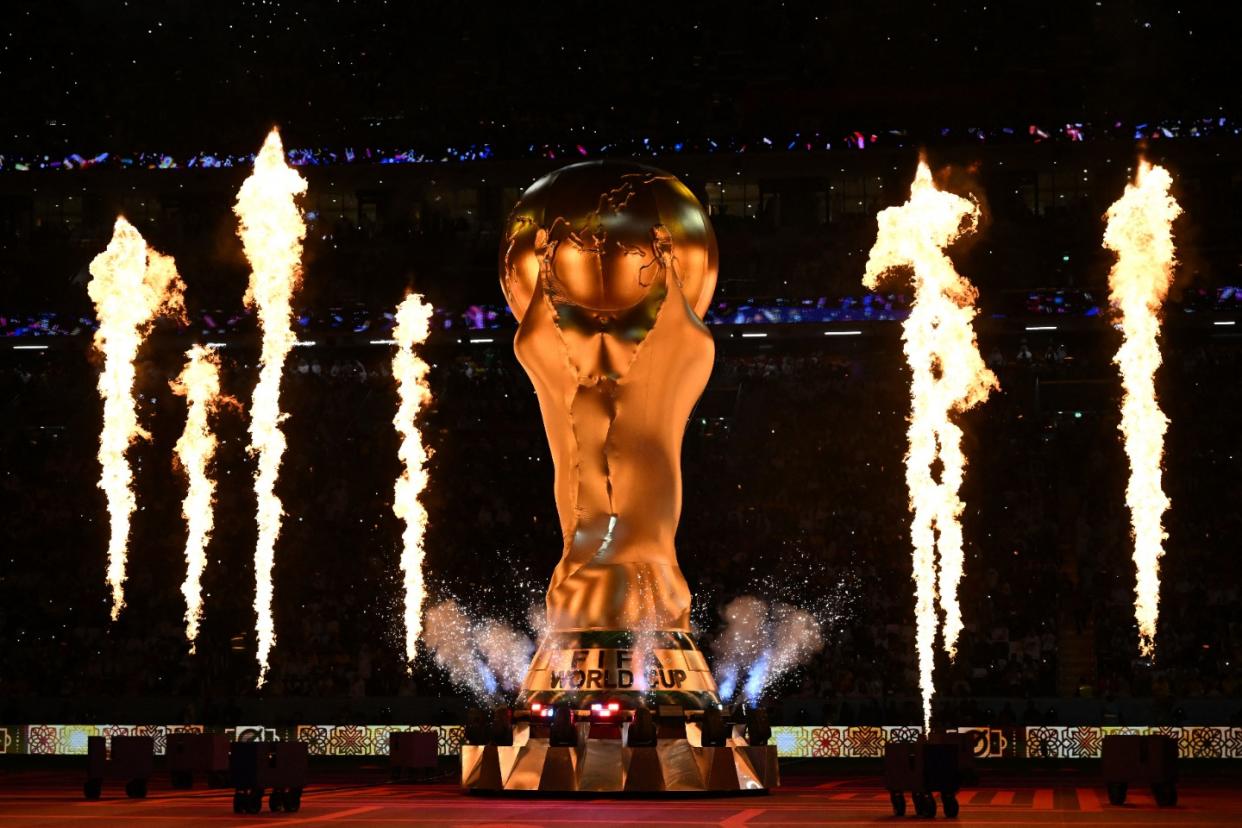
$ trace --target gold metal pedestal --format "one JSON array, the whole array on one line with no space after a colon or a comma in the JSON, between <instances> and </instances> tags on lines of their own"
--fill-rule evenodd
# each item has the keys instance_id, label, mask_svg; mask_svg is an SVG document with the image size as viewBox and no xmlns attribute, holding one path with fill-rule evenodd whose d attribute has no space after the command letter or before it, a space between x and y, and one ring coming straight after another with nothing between
<instances>
[{"instance_id":1,"label":"gold metal pedestal","mask_svg":"<svg viewBox=\"0 0 1242 828\"><path fill-rule=\"evenodd\" d=\"M547 739L530 739L520 746L462 746L462 787L469 792L628 793L704 792L721 793L770 790L780 785L776 746L750 746L731 740L723 747L703 747L685 739L662 740L657 747L624 747L621 740L592 739L581 741L577 747L552 747Z\"/></svg>"}]
</instances>

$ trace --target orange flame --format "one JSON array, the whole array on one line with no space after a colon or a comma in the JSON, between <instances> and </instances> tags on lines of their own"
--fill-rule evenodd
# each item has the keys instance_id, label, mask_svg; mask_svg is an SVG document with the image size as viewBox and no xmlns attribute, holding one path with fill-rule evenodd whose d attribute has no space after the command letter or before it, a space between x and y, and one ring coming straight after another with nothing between
<instances>
[{"instance_id":1,"label":"orange flame","mask_svg":"<svg viewBox=\"0 0 1242 828\"><path fill-rule=\"evenodd\" d=\"M867 262L863 284L873 290L895 269L911 269L915 294L909 317L903 324L904 351L912 371L912 406L908 429L907 478L912 516L911 530L916 603L916 632L925 728L930 727L938 592L940 607L944 611L943 646L953 658L962 623L956 589L963 572L962 532L959 520L964 505L959 496L966 460L961 448L961 429L949 418L952 411L964 411L983 401L999 384L980 356L973 327L977 290L955 270L944 249L965 232L975 231L980 210L974 202L936 188L925 160L920 160L907 203L878 213L879 234ZM942 467L938 481L932 473L937 459ZM939 578L937 583L937 551L939 555Z\"/></svg>"},{"instance_id":2,"label":"orange flame","mask_svg":"<svg viewBox=\"0 0 1242 828\"><path fill-rule=\"evenodd\" d=\"M301 279L301 249L306 227L295 197L306 193L306 181L286 163L278 130L272 129L256 158L254 172L243 183L234 209L240 222L239 233L252 270L244 302L256 308L263 333L259 377L251 404L250 449L257 457L256 482L258 538L255 552L257 659L260 667L257 685L265 683L270 650L276 640L272 615L274 547L281 528L283 509L274 489L286 443L280 424L285 415L280 411L279 399L284 363L296 339L292 326L292 296Z\"/></svg>"},{"instance_id":3,"label":"orange flame","mask_svg":"<svg viewBox=\"0 0 1242 828\"><path fill-rule=\"evenodd\" d=\"M422 569L424 553L423 538L427 523L427 513L419 498L428 481L425 465L429 455L415 422L418 412L432 399L426 378L429 365L414 352L414 346L425 341L429 333L433 307L416 294L409 294L398 307L394 335L398 348L393 360L393 374L396 380L400 403L393 423L402 439L397 453L404 466L395 484L393 512L406 523L402 538L401 568L403 573L405 599L404 612L407 670L411 669L422 627L422 606L425 599L425 589Z\"/></svg>"},{"instance_id":4,"label":"orange flame","mask_svg":"<svg viewBox=\"0 0 1242 828\"><path fill-rule=\"evenodd\" d=\"M1118 255L1109 277L1112 302L1120 309L1123 343L1113 361L1120 367L1124 392L1120 425L1131 470L1126 499L1131 515L1134 544L1133 558L1137 572L1135 608L1141 655L1153 655L1159 596L1159 562L1166 537L1161 518L1171 503L1161 488L1161 463L1167 419L1157 404L1153 375L1162 361L1157 340L1160 327L1158 313L1170 287L1175 259L1171 224L1182 210L1168 192L1173 179L1165 169L1141 160L1134 184L1128 184L1122 197L1109 208L1103 245Z\"/></svg>"},{"instance_id":5,"label":"orange flame","mask_svg":"<svg viewBox=\"0 0 1242 828\"><path fill-rule=\"evenodd\" d=\"M223 403L238 405L232 398L220 396L219 363L215 353L201 345L195 345L188 350L186 363L179 377L169 384L175 393L188 399L185 429L175 445L175 464L186 476L188 485L181 511L187 524L186 558L187 572L181 590L186 602L186 636L190 644L190 652L194 653L202 609L201 578L206 566L206 547L210 539L214 523L213 507L216 484L207 472L218 442L210 427L209 416Z\"/></svg>"},{"instance_id":6,"label":"orange flame","mask_svg":"<svg viewBox=\"0 0 1242 828\"><path fill-rule=\"evenodd\" d=\"M95 306L99 326L94 339L95 346L105 357L98 385L104 403L103 422L98 455L102 470L99 487L105 492L110 521L107 580L112 592L111 618L115 621L125 603L124 586L131 516L137 505L132 488L132 470L125 454L134 439L150 437L139 425L133 392L135 379L134 359L154 317L161 313L184 316L183 285L177 273L173 259L148 248L140 233L122 217L118 217L110 244L91 263L88 293Z\"/></svg>"}]
</instances>

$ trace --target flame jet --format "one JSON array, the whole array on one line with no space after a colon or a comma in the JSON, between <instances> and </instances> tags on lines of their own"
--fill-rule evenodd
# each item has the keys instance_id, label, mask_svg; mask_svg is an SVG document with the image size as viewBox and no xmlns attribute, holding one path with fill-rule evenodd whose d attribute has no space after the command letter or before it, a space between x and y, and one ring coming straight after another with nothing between
<instances>
[{"instance_id":1,"label":"flame jet","mask_svg":"<svg viewBox=\"0 0 1242 828\"><path fill-rule=\"evenodd\" d=\"M103 402L103 422L98 455L102 471L98 486L105 492L110 522L107 575L112 594L111 620L115 621L125 603L124 586L131 516L137 505L132 486L133 473L125 453L136 438L150 437L139 425L134 396L135 369L134 360L153 319L161 313L184 317L183 286L172 258L151 250L137 230L124 217L118 217L110 244L91 262L88 294L94 304L99 326L94 339L95 347L105 356L98 386Z\"/></svg>"},{"instance_id":2,"label":"flame jet","mask_svg":"<svg viewBox=\"0 0 1242 828\"><path fill-rule=\"evenodd\" d=\"M395 484L393 511L405 524L402 539L401 567L404 585L404 612L407 672L411 669L422 627L422 607L425 597L423 566L423 538L427 522L427 513L419 498L428 481L425 465L429 455L415 422L418 413L432 398L426 379L428 364L415 353L414 346L425 341L429 333L433 307L416 294L409 294L397 308L394 336L398 347L393 359L393 374L397 383L399 406L393 422L401 440L397 454L404 467Z\"/></svg>"},{"instance_id":3,"label":"flame jet","mask_svg":"<svg viewBox=\"0 0 1242 828\"><path fill-rule=\"evenodd\" d=\"M234 399L220 396L219 363L215 353L201 345L194 345L187 353L186 363L179 377L170 383L172 390L187 399L187 414L185 427L175 446L175 464L187 478L187 492L182 505L182 512L187 525L186 558L186 577L181 589L186 602L186 637L190 644L190 652L194 653L202 609L201 580L206 564L206 550L214 525L214 500L216 484L207 472L218 442L210 427L209 418L221 404L238 405Z\"/></svg>"},{"instance_id":4,"label":"flame jet","mask_svg":"<svg viewBox=\"0 0 1242 828\"><path fill-rule=\"evenodd\" d=\"M1157 403L1153 376L1162 360L1157 340L1160 328L1159 311L1171 285L1175 260L1171 225L1182 209L1168 193L1173 179L1165 169L1141 160L1134 184L1128 184L1121 198L1107 210L1104 246L1118 255L1109 275L1111 301L1119 310L1124 341L1114 359L1120 370L1124 391L1120 426L1131 471L1125 498L1131 514L1136 576L1135 614L1139 630L1139 652L1144 656L1153 656L1159 602L1159 562L1166 537L1161 517L1171 504L1161 487L1161 464L1164 437L1168 421Z\"/></svg>"},{"instance_id":5,"label":"flame jet","mask_svg":"<svg viewBox=\"0 0 1242 828\"><path fill-rule=\"evenodd\" d=\"M295 199L306 192L306 181L286 163L279 133L273 128L256 157L253 174L242 183L234 210L239 219L239 235L252 270L244 302L256 309L262 330L260 373L251 404L250 451L257 456L256 486L258 536L255 554L257 658L259 665L258 687L266 681L268 657L275 640L272 611L274 548L280 531L284 508L274 490L287 440L279 426L285 415L281 412L279 399L284 363L297 338L292 328L292 297L301 280L301 250L306 227Z\"/></svg>"},{"instance_id":6,"label":"flame jet","mask_svg":"<svg viewBox=\"0 0 1242 828\"><path fill-rule=\"evenodd\" d=\"M974 202L936 188L925 159L920 159L907 203L878 213L878 236L867 261L863 284L874 291L888 273L907 268L912 272L915 295L910 314L903 326L904 351L912 371L906 476L912 513L911 532L916 604L916 632L925 728L930 728L935 636L937 623L936 598L944 612L943 646L953 658L962 623L956 590L963 571L962 533L959 518L964 506L958 495L966 463L961 447L961 430L949 416L982 402L998 384L979 353L972 323L977 290L956 272L944 249L964 233L976 230L980 210ZM941 468L938 481L932 471L938 460Z\"/></svg>"}]
</instances>

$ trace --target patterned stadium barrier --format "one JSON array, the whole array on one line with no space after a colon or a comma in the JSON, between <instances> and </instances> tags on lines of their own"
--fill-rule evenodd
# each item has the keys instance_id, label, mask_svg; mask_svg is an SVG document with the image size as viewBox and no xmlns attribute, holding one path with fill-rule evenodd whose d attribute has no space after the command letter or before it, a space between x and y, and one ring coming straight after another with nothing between
<instances>
[{"instance_id":1,"label":"patterned stadium barrier","mask_svg":"<svg viewBox=\"0 0 1242 828\"><path fill-rule=\"evenodd\" d=\"M270 728L257 725L215 729L199 725L35 725L0 725L0 755L85 755L89 735L148 735L154 737L156 755L164 755L168 733L222 731L232 740L305 740L312 756L366 756L387 755L389 733L396 731L436 732L441 755L459 755L464 733L460 726L316 725ZM1176 737L1182 758L1242 759L1242 727L1200 726L1160 727L1036 726L1028 727L963 727L957 732L971 735L974 755L982 759L1001 757L1069 759L1099 759L1103 736L1113 734L1161 734ZM881 758L886 743L915 741L921 729L911 726L774 726L773 739L781 757Z\"/></svg>"},{"instance_id":2,"label":"patterned stadium barrier","mask_svg":"<svg viewBox=\"0 0 1242 828\"><path fill-rule=\"evenodd\" d=\"M1039 726L1025 727L982 727L960 728L957 732L971 735L974 755L980 759L1003 757L1068 759L1099 759L1103 736L1116 734L1160 734L1177 738L1180 757L1195 759L1242 759L1242 727L1200 726L1161 727ZM912 741L918 737L919 727L869 727L865 726L787 727L773 727L773 735L781 756L806 757L874 758L882 756L885 743Z\"/></svg>"},{"instance_id":3,"label":"patterned stadium barrier","mask_svg":"<svg viewBox=\"0 0 1242 828\"><path fill-rule=\"evenodd\" d=\"M398 726L342 725L334 726L312 725L298 725L295 734L297 739L308 743L309 754L318 756L387 755L390 732L416 731L437 733L439 755L459 755L465 731L459 726Z\"/></svg>"}]
</instances>

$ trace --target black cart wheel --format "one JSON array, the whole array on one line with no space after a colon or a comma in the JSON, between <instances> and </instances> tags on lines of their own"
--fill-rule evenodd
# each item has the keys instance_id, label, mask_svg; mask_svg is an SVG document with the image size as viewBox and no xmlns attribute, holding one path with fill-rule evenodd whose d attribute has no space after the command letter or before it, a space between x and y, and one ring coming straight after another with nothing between
<instances>
[{"instance_id":1,"label":"black cart wheel","mask_svg":"<svg viewBox=\"0 0 1242 828\"><path fill-rule=\"evenodd\" d=\"M903 792L890 792L890 798L894 815L897 816L904 816L906 812L906 801Z\"/></svg>"},{"instance_id":2,"label":"black cart wheel","mask_svg":"<svg viewBox=\"0 0 1242 828\"><path fill-rule=\"evenodd\" d=\"M1152 791L1153 797L1158 805L1162 807L1171 807L1177 805L1177 796L1176 785L1173 783L1157 783L1152 785Z\"/></svg>"},{"instance_id":3,"label":"black cart wheel","mask_svg":"<svg viewBox=\"0 0 1242 828\"><path fill-rule=\"evenodd\" d=\"M941 796L944 815L947 818L956 818L959 813L960 807L955 793L949 792L942 792Z\"/></svg>"},{"instance_id":4,"label":"black cart wheel","mask_svg":"<svg viewBox=\"0 0 1242 828\"><path fill-rule=\"evenodd\" d=\"M1107 793L1110 804L1117 806L1124 805L1126 799L1128 787L1127 783L1122 782L1118 783L1109 783L1107 786Z\"/></svg>"},{"instance_id":5,"label":"black cart wheel","mask_svg":"<svg viewBox=\"0 0 1242 828\"><path fill-rule=\"evenodd\" d=\"M147 781L144 779L133 779L126 782L125 790L128 797L133 798L145 798L147 794Z\"/></svg>"},{"instance_id":6,"label":"black cart wheel","mask_svg":"<svg viewBox=\"0 0 1242 828\"><path fill-rule=\"evenodd\" d=\"M235 792L233 799L233 812L236 814L244 813L245 809L245 801L242 792Z\"/></svg>"},{"instance_id":7,"label":"black cart wheel","mask_svg":"<svg viewBox=\"0 0 1242 828\"><path fill-rule=\"evenodd\" d=\"M300 804L302 793L302 788L292 788L286 796L286 809L291 812L296 812L300 811Z\"/></svg>"},{"instance_id":8,"label":"black cart wheel","mask_svg":"<svg viewBox=\"0 0 1242 828\"><path fill-rule=\"evenodd\" d=\"M246 809L247 813L256 814L260 813L262 809L263 799L263 788L253 789L247 796L246 801Z\"/></svg>"},{"instance_id":9,"label":"black cart wheel","mask_svg":"<svg viewBox=\"0 0 1242 828\"><path fill-rule=\"evenodd\" d=\"M285 796L283 792L274 788L269 795L269 809L273 812L278 812L285 809Z\"/></svg>"},{"instance_id":10,"label":"black cart wheel","mask_svg":"<svg viewBox=\"0 0 1242 828\"><path fill-rule=\"evenodd\" d=\"M915 812L919 817L926 818L934 818L937 811L936 801L933 795L929 793L914 794L915 808Z\"/></svg>"},{"instance_id":11,"label":"black cart wheel","mask_svg":"<svg viewBox=\"0 0 1242 828\"><path fill-rule=\"evenodd\" d=\"M84 797L88 800L98 800L101 795L103 780L96 778L86 779L84 786Z\"/></svg>"}]
</instances>

